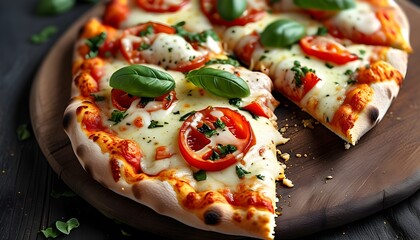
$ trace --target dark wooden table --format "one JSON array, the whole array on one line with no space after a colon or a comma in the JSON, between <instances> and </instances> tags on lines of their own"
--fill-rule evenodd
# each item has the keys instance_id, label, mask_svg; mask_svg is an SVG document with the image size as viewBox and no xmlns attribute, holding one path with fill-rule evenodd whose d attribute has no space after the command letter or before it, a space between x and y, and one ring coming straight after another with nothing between
<instances>
[{"instance_id":1,"label":"dark wooden table","mask_svg":"<svg viewBox=\"0 0 420 240\"><path fill-rule=\"evenodd\" d=\"M45 239L40 230L51 226L58 220L67 220L74 217L79 220L80 226L65 237L61 234L60 239L163 239L160 236L142 232L108 218L77 196L62 194L70 191L49 165L42 153L34 136L22 141L17 138L17 130L20 125L26 124L31 133L29 107L29 98L32 81L40 65L51 47L74 21L94 5L79 0L73 9L60 15L43 17L36 14L35 10L38 0L15 0L13 1L1 1L0 6L0 80L0 233L0 239ZM347 225L317 233L304 239L420 239L420 191L395 206ZM31 35L37 33L43 28L52 24L58 28L57 32L49 41L38 45L31 43L30 39ZM415 4L420 5L420 0L412 0Z\"/></svg>"}]
</instances>

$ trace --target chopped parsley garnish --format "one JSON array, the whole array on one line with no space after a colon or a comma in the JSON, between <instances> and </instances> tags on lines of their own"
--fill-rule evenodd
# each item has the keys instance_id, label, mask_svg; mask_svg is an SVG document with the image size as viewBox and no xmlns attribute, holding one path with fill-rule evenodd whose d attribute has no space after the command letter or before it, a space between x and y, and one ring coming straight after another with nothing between
<instances>
[{"instance_id":1,"label":"chopped parsley garnish","mask_svg":"<svg viewBox=\"0 0 420 240\"><path fill-rule=\"evenodd\" d=\"M105 97L101 95L91 94L91 95L97 103L99 101L104 101L106 98Z\"/></svg>"},{"instance_id":2,"label":"chopped parsley garnish","mask_svg":"<svg viewBox=\"0 0 420 240\"><path fill-rule=\"evenodd\" d=\"M330 63L326 62L325 65L326 67L330 69L335 68L333 67L335 66Z\"/></svg>"},{"instance_id":3,"label":"chopped parsley garnish","mask_svg":"<svg viewBox=\"0 0 420 240\"><path fill-rule=\"evenodd\" d=\"M348 81L347 79L347 84L350 84L348 85L353 84L357 83L357 81L353 79L349 79Z\"/></svg>"},{"instance_id":4,"label":"chopped parsley garnish","mask_svg":"<svg viewBox=\"0 0 420 240\"><path fill-rule=\"evenodd\" d=\"M226 124L222 121L219 119L218 118L214 124L214 126L219 128L223 130L226 126Z\"/></svg>"},{"instance_id":5,"label":"chopped parsley garnish","mask_svg":"<svg viewBox=\"0 0 420 240\"><path fill-rule=\"evenodd\" d=\"M89 46L90 50L88 54L86 54L85 58L93 58L97 56L99 51L99 47L101 47L104 43L106 39L107 35L107 33L105 32L101 32L101 33L93 37L86 40L86 44Z\"/></svg>"},{"instance_id":6,"label":"chopped parsley garnish","mask_svg":"<svg viewBox=\"0 0 420 240\"><path fill-rule=\"evenodd\" d=\"M213 59L205 63L205 65L218 64L228 64L238 67L240 64L239 63L236 59L230 58L226 58L228 59Z\"/></svg>"},{"instance_id":7,"label":"chopped parsley garnish","mask_svg":"<svg viewBox=\"0 0 420 240\"><path fill-rule=\"evenodd\" d=\"M142 37L144 37L150 35L154 33L154 29L152 25L148 25L150 26L147 26L145 30L139 32L139 36Z\"/></svg>"},{"instance_id":8,"label":"chopped parsley garnish","mask_svg":"<svg viewBox=\"0 0 420 240\"><path fill-rule=\"evenodd\" d=\"M151 120L150 125L149 123L148 129L151 129L160 127L164 127L164 125L160 124L159 125L159 121Z\"/></svg>"},{"instance_id":9,"label":"chopped parsley garnish","mask_svg":"<svg viewBox=\"0 0 420 240\"><path fill-rule=\"evenodd\" d=\"M206 173L207 172L203 170L199 170L198 172L193 173L193 176L195 180L200 181L206 180L207 176Z\"/></svg>"},{"instance_id":10,"label":"chopped parsley garnish","mask_svg":"<svg viewBox=\"0 0 420 240\"><path fill-rule=\"evenodd\" d=\"M203 124L201 127L197 128L198 131L202 133L208 138L209 138L217 134L217 130L211 129L207 124Z\"/></svg>"},{"instance_id":11,"label":"chopped parsley garnish","mask_svg":"<svg viewBox=\"0 0 420 240\"><path fill-rule=\"evenodd\" d=\"M316 35L320 36L324 36L328 33L328 29L325 27L322 26L318 28L317 31Z\"/></svg>"},{"instance_id":12,"label":"chopped parsley garnish","mask_svg":"<svg viewBox=\"0 0 420 240\"><path fill-rule=\"evenodd\" d=\"M213 150L212 151L212 155L208 158L211 160L216 160L220 159L220 155L217 151Z\"/></svg>"},{"instance_id":13,"label":"chopped parsley garnish","mask_svg":"<svg viewBox=\"0 0 420 240\"><path fill-rule=\"evenodd\" d=\"M114 122L114 125L118 124L120 122L129 114L124 111L114 110L113 111L111 114L111 118L107 120L111 120L110 121Z\"/></svg>"},{"instance_id":14,"label":"chopped parsley garnish","mask_svg":"<svg viewBox=\"0 0 420 240\"><path fill-rule=\"evenodd\" d=\"M182 116L181 115L180 121L185 121L188 117L196 112L197 111L192 111L187 113Z\"/></svg>"},{"instance_id":15,"label":"chopped parsley garnish","mask_svg":"<svg viewBox=\"0 0 420 240\"><path fill-rule=\"evenodd\" d=\"M260 174L259 174L255 176L257 177L257 178L263 181L265 178L265 176Z\"/></svg>"},{"instance_id":16,"label":"chopped parsley garnish","mask_svg":"<svg viewBox=\"0 0 420 240\"><path fill-rule=\"evenodd\" d=\"M46 26L48 27L44 27L39 33L31 35L31 42L35 44L40 44L45 42L49 39L57 32L57 28L54 26Z\"/></svg>"},{"instance_id":17,"label":"chopped parsley garnish","mask_svg":"<svg viewBox=\"0 0 420 240\"><path fill-rule=\"evenodd\" d=\"M362 55L364 55L366 52L366 50L362 49L358 51L360 52L359 53Z\"/></svg>"},{"instance_id":18,"label":"chopped parsley garnish","mask_svg":"<svg viewBox=\"0 0 420 240\"><path fill-rule=\"evenodd\" d=\"M171 26L176 29L176 33L185 39L190 42L200 42L198 43L206 42L208 37L210 37L217 41L219 41L219 39L217 35L214 31L210 30L206 30L202 32L198 33L194 33L186 31L183 27L185 25L185 21L183 21Z\"/></svg>"},{"instance_id":19,"label":"chopped parsley garnish","mask_svg":"<svg viewBox=\"0 0 420 240\"><path fill-rule=\"evenodd\" d=\"M218 144L217 148L219 152L219 154L223 156L223 157L236 151L237 149L237 147L233 145L229 144L225 146L221 144Z\"/></svg>"},{"instance_id":20,"label":"chopped parsley garnish","mask_svg":"<svg viewBox=\"0 0 420 240\"><path fill-rule=\"evenodd\" d=\"M239 108L241 105L242 100L239 98L233 98L229 99L229 104L235 106Z\"/></svg>"},{"instance_id":21,"label":"chopped parsley garnish","mask_svg":"<svg viewBox=\"0 0 420 240\"><path fill-rule=\"evenodd\" d=\"M142 43L139 47L138 50L143 51L141 50L145 50L149 48L150 48L151 45L146 43Z\"/></svg>"},{"instance_id":22,"label":"chopped parsley garnish","mask_svg":"<svg viewBox=\"0 0 420 240\"><path fill-rule=\"evenodd\" d=\"M142 97L140 100L140 105L142 106L146 106L149 102L154 101L154 98L148 97Z\"/></svg>"},{"instance_id":23,"label":"chopped parsley garnish","mask_svg":"<svg viewBox=\"0 0 420 240\"><path fill-rule=\"evenodd\" d=\"M294 60L294 66L290 69L295 73L294 78L296 87L298 87L298 88L302 86L302 79L305 78L306 74L309 72L315 73L315 70L311 69L306 66L301 66L300 62L296 60L295 62Z\"/></svg>"},{"instance_id":24,"label":"chopped parsley garnish","mask_svg":"<svg viewBox=\"0 0 420 240\"><path fill-rule=\"evenodd\" d=\"M345 73L343 74L348 76L353 74L353 71L350 69L349 69L344 72Z\"/></svg>"},{"instance_id":25,"label":"chopped parsley garnish","mask_svg":"<svg viewBox=\"0 0 420 240\"><path fill-rule=\"evenodd\" d=\"M245 177L246 174L250 174L250 172L246 171L246 170L239 166L236 166L236 172L237 176L241 179Z\"/></svg>"}]
</instances>

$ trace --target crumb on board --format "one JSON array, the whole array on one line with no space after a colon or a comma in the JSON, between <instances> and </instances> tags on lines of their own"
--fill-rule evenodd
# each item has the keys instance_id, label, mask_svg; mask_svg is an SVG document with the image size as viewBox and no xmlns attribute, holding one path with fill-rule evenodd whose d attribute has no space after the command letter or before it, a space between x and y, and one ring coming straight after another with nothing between
<instances>
[{"instance_id":1,"label":"crumb on board","mask_svg":"<svg viewBox=\"0 0 420 240\"><path fill-rule=\"evenodd\" d=\"M314 120L312 119L305 119L301 121L303 122L302 123L305 128L309 128L313 129L314 128L313 123L314 125Z\"/></svg>"},{"instance_id":2,"label":"crumb on board","mask_svg":"<svg viewBox=\"0 0 420 240\"><path fill-rule=\"evenodd\" d=\"M294 187L294 186L291 180L290 180L286 178L284 178L282 183L284 183L282 184L290 188Z\"/></svg>"},{"instance_id":3,"label":"crumb on board","mask_svg":"<svg viewBox=\"0 0 420 240\"><path fill-rule=\"evenodd\" d=\"M350 143L346 142L345 141L344 146L346 150L350 149L351 145Z\"/></svg>"},{"instance_id":4,"label":"crumb on board","mask_svg":"<svg viewBox=\"0 0 420 240\"><path fill-rule=\"evenodd\" d=\"M297 153L294 155L298 158L301 158L302 156L302 154L298 153Z\"/></svg>"},{"instance_id":5,"label":"crumb on board","mask_svg":"<svg viewBox=\"0 0 420 240\"><path fill-rule=\"evenodd\" d=\"M290 154L288 153L283 153L279 156L282 156L280 157L286 161L288 161L290 158Z\"/></svg>"}]
</instances>

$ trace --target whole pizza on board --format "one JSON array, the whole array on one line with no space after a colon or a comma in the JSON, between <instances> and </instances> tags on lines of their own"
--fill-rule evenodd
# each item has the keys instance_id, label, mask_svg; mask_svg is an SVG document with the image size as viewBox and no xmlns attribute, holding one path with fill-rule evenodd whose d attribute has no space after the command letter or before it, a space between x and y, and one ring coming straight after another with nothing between
<instances>
[{"instance_id":1,"label":"whole pizza on board","mask_svg":"<svg viewBox=\"0 0 420 240\"><path fill-rule=\"evenodd\" d=\"M277 117L273 112L279 103L270 92L277 90L345 141L354 145L368 131L379 122L398 93L406 73L407 56L412 50L408 41L409 29L405 15L395 1L379 0L247 0L112 0L107 2L103 14L86 22L74 47L72 97L64 115L64 127L80 163L91 176L107 188L193 227L222 233L268 239L274 238L276 210L276 181L282 181L284 185L293 186L284 174L285 166L278 161L276 146L288 142L277 129Z\"/></svg>"}]
</instances>

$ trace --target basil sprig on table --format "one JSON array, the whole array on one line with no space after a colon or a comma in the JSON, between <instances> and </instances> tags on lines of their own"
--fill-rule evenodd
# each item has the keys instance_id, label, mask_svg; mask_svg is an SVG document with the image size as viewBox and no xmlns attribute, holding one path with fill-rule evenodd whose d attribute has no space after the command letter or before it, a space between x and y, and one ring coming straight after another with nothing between
<instances>
[{"instance_id":1,"label":"basil sprig on table","mask_svg":"<svg viewBox=\"0 0 420 240\"><path fill-rule=\"evenodd\" d=\"M150 97L152 98L160 96L174 89L175 87L175 82L171 75L165 72L156 69L141 65L131 65L122 68L118 70L113 73L110 79L110 86L114 88L122 90L134 96L143 97Z\"/></svg>"},{"instance_id":2,"label":"basil sprig on table","mask_svg":"<svg viewBox=\"0 0 420 240\"><path fill-rule=\"evenodd\" d=\"M284 48L289 47L293 44L300 40L305 34L305 27L301 24L295 21L286 19L279 19L269 24L263 31L260 35L260 40L263 46L268 47L275 47Z\"/></svg>"},{"instance_id":3,"label":"basil sprig on table","mask_svg":"<svg viewBox=\"0 0 420 240\"><path fill-rule=\"evenodd\" d=\"M186 75L186 79L195 85L202 88L215 95L228 98L241 98L246 97L250 95L250 91L249 87L245 81L241 78L234 74L223 70L205 67L200 69L191 71Z\"/></svg>"},{"instance_id":4,"label":"basil sprig on table","mask_svg":"<svg viewBox=\"0 0 420 240\"><path fill-rule=\"evenodd\" d=\"M335 11L347 9L355 7L355 1L353 0L294 0L295 5L305 9L326 10Z\"/></svg>"},{"instance_id":5,"label":"basil sprig on table","mask_svg":"<svg viewBox=\"0 0 420 240\"><path fill-rule=\"evenodd\" d=\"M247 1L245 0L220 0L222 1L217 1L217 10L220 15L221 18L228 21L231 21L235 19L240 17L246 9L247 7Z\"/></svg>"}]
</instances>

